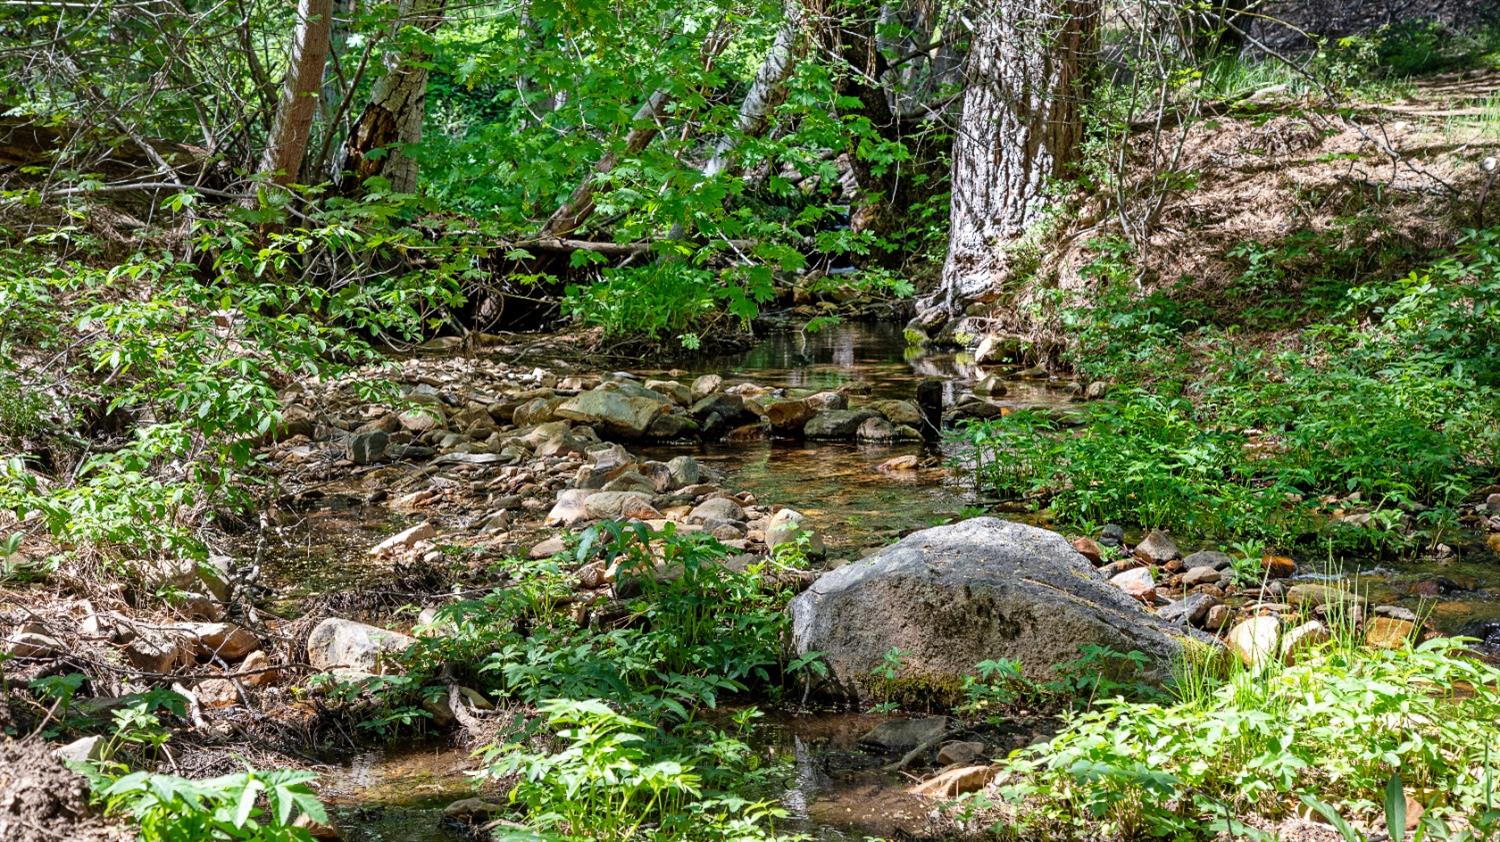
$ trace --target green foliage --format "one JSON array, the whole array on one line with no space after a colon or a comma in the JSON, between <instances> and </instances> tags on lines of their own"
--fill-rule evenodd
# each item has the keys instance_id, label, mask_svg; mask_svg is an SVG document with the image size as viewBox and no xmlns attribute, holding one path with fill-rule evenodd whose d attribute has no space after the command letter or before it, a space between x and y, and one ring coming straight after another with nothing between
<instances>
[{"instance_id":1,"label":"green foliage","mask_svg":"<svg viewBox=\"0 0 1500 842\"><path fill-rule=\"evenodd\" d=\"M1072 361L1083 374L1117 380L1110 399L1085 405L1078 429L1057 429L1027 412L969 425L960 435L974 449L971 465L980 484L1009 498L1046 498L1054 514L1071 523L1129 522L1190 536L1253 540L1274 545L1333 541L1335 550L1400 550L1439 539L1456 527L1456 508L1500 463L1500 318L1493 303L1500 292L1500 231L1467 232L1456 254L1399 279L1352 288L1336 318L1308 325L1295 340L1280 347L1247 347L1232 330L1196 328L1163 297L1135 300L1109 291L1097 307L1071 315L1080 340ZM1362 510L1368 517L1330 524L1333 509ZM1246 250L1251 273L1271 271L1257 250ZM1116 250L1104 272L1115 278L1129 250Z\"/></svg>"},{"instance_id":2,"label":"green foliage","mask_svg":"<svg viewBox=\"0 0 1500 842\"><path fill-rule=\"evenodd\" d=\"M310 842L314 838L309 830L292 824L302 814L319 823L327 823L327 814L309 784L317 778L313 773L287 770L259 771L248 769L243 772L199 781L165 774L134 772L116 777L91 774L97 795L110 815L130 815L138 824L142 842L202 842L210 839L231 842Z\"/></svg>"},{"instance_id":3,"label":"green foliage","mask_svg":"<svg viewBox=\"0 0 1500 842\"><path fill-rule=\"evenodd\" d=\"M395 218L401 205L374 200L334 203L266 236L258 230L264 211L196 221L197 262L140 251L113 265L90 259L75 232L62 228L0 252L0 376L0 411L59 418L44 433L72 447L96 432L87 425L120 424L129 432L113 446L92 452L61 482L48 479L33 456L13 456L0 465L0 506L24 519L38 514L48 530L65 547L137 558L160 554L198 558L204 553L188 518L206 507L242 505L242 473L253 462L253 447L281 423L277 390L293 376L330 376L379 359L367 342L371 334L416 337L432 307L456 304L459 280L472 268L473 253L462 245L439 245ZM346 260L369 268L359 283L331 282L317 273L320 264ZM10 382L22 384L29 395L52 395L45 407L36 396L15 410L3 391ZM419 244L432 261L417 268L403 269L397 256ZM35 435L43 430L28 421L12 432ZM56 389L61 382L88 384L87 388Z\"/></svg>"},{"instance_id":4,"label":"green foliage","mask_svg":"<svg viewBox=\"0 0 1500 842\"><path fill-rule=\"evenodd\" d=\"M363 720L378 730L393 731L426 718L419 701L444 664L455 666L463 682L532 707L554 698L601 699L618 707L624 715L660 722L688 722L699 707L715 707L720 695L756 688L775 689L782 674L787 617L781 609L784 600L772 578L777 560L751 564L740 572L723 565L728 549L703 533L651 532L644 524L607 522L592 527L580 536L571 557L575 563L592 561L615 566L618 586L635 595L624 603L628 613L620 628L585 627L561 607L562 597L572 594L570 577L560 572L555 560L507 563L518 586L501 588L482 598L452 603L441 608L429 627L437 634L423 637L397 657L405 671L346 683L339 692L345 703L370 698L376 705Z\"/></svg>"},{"instance_id":5,"label":"green foliage","mask_svg":"<svg viewBox=\"0 0 1500 842\"><path fill-rule=\"evenodd\" d=\"M538 708L562 745L556 752L532 752L519 742L491 746L484 751L487 777L515 781L509 800L520 808L527 827L554 839L668 839L757 840L777 838L765 828L786 813L769 801L751 801L711 790L714 783L752 789L763 775L756 768L756 754L736 736L716 731L692 739L660 733L644 722L626 717L599 700L557 700L545 702ZM525 834L503 835L499 838L535 838ZM750 717L736 718L741 731Z\"/></svg>"},{"instance_id":6,"label":"green foliage","mask_svg":"<svg viewBox=\"0 0 1500 842\"><path fill-rule=\"evenodd\" d=\"M1285 668L1273 662L1259 670L1238 670L1208 691L1165 705L1105 702L1077 716L1049 743L1027 749L1009 763L1010 782L1001 791L1006 800L1030 805L1030 821L1067 829L1064 834L1106 832L1133 838L1203 838L1226 817L1251 813L1276 820L1300 808L1302 795L1311 795L1345 818L1370 817L1382 807L1376 801L1396 774L1425 801L1429 822L1454 828L1495 808L1486 780L1492 780L1500 746L1490 723L1500 710L1495 688L1500 672L1465 655L1460 641L1434 640L1409 649L1380 651L1330 644Z\"/></svg>"}]
</instances>

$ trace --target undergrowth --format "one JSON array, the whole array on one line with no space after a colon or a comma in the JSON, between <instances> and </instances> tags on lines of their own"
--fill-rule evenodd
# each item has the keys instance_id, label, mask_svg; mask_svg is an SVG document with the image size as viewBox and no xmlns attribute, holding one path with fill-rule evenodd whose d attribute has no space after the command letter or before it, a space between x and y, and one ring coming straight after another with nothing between
<instances>
[{"instance_id":1,"label":"undergrowth","mask_svg":"<svg viewBox=\"0 0 1500 842\"><path fill-rule=\"evenodd\" d=\"M959 433L975 451L973 466L979 484L1006 497L1032 499L1066 522L1082 525L1116 521L1172 530L1181 536L1260 541L1283 547L1311 542L1339 553L1358 551L1405 552L1442 541L1457 528L1458 507L1495 476L1500 458L1500 228L1466 232L1454 254L1403 277L1351 287L1336 313L1282 339L1251 341L1233 327L1199 326L1160 297L1137 299L1115 286L1097 306L1068 315L1077 339L1069 361L1083 377L1115 383L1108 399L1083 406L1078 427L1060 426L1053 418L1026 412L970 424Z\"/></svg>"},{"instance_id":2,"label":"undergrowth","mask_svg":"<svg viewBox=\"0 0 1500 842\"><path fill-rule=\"evenodd\" d=\"M1493 788L1500 771L1500 737L1491 725L1500 713L1500 671L1469 656L1460 640L1438 639L1389 651L1361 647L1348 634L1335 634L1330 642L1300 655L1292 667L1271 659L1256 667L1233 666L1226 678L1207 658L1194 672L1197 680L1181 682L1176 698L1166 702L1105 701L1072 717L1052 740L1021 751L1006 762L999 787L966 803L967 818L983 823L1004 817L996 829L1003 838L1202 839L1223 833L1259 841L1273 836L1244 819L1253 817L1273 822L1314 809L1337 818L1346 826L1380 827L1392 785L1423 808L1417 838L1483 840L1500 833L1500 800Z\"/></svg>"}]
</instances>

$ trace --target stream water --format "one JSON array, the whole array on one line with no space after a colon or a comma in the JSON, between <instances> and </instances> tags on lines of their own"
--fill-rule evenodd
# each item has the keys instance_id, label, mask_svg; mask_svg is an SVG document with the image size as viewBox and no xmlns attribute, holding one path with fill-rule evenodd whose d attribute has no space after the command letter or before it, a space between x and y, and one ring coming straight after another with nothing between
<instances>
[{"instance_id":1,"label":"stream water","mask_svg":"<svg viewBox=\"0 0 1500 842\"><path fill-rule=\"evenodd\" d=\"M834 559L855 557L910 531L960 516L965 508L985 503L961 473L937 468L892 475L876 470L880 462L905 453L934 454L926 444L893 447L763 441L645 449L641 454L660 459L686 452L724 472L726 487L752 492L761 504L785 504L801 510L824 536ZM773 714L758 736L767 760L787 765L790 783L781 799L796 830L827 840L885 837L920 822L924 808L904 794L903 780L838 760L858 755L854 740L876 720L867 715L831 714L800 716ZM843 325L812 335L792 333L771 337L746 354L699 361L691 373L719 373L729 382L752 382L764 386L833 388L856 384L877 398L911 398L921 377L943 377L950 402L974 381L978 372L958 356L917 354L907 349L898 325ZM462 838L440 826L442 805L473 793L464 771L475 765L463 752L442 746L363 754L327 774L327 794L351 842L432 841ZM1483 635L1492 631L1500 645L1500 567L1493 558L1445 562L1347 565L1339 574L1358 578L1357 587L1377 602L1400 604L1429 614L1441 631ZM323 539L340 532L351 547L363 548L391 529L388 521L360 521L360 501L350 500L320 508L321 526L310 533ZM1043 380L1008 381L1007 401L1018 406L1058 407L1071 403L1070 384ZM327 586L328 580L354 574L312 549L284 571L292 579ZM1332 574L1315 563L1302 565L1310 578ZM936 451L949 460L963 456L946 443Z\"/></svg>"}]
</instances>

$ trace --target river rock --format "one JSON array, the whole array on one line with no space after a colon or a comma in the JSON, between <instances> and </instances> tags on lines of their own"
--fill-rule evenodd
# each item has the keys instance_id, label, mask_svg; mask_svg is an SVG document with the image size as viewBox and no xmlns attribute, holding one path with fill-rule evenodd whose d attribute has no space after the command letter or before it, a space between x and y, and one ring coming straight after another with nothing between
<instances>
[{"instance_id":1,"label":"river rock","mask_svg":"<svg viewBox=\"0 0 1500 842\"><path fill-rule=\"evenodd\" d=\"M861 441L882 442L894 441L897 437L896 428L890 422L878 416L867 418L856 431L856 438Z\"/></svg>"},{"instance_id":2,"label":"river rock","mask_svg":"<svg viewBox=\"0 0 1500 842\"><path fill-rule=\"evenodd\" d=\"M590 518L586 505L588 498L597 492L585 489L568 489L559 493L555 503L546 516L543 524L549 526L573 526Z\"/></svg>"},{"instance_id":3,"label":"river rock","mask_svg":"<svg viewBox=\"0 0 1500 842\"><path fill-rule=\"evenodd\" d=\"M944 715L914 719L908 718L892 719L879 723L859 738L859 745L877 751L894 754L903 754L923 744L939 740L954 728L954 721Z\"/></svg>"},{"instance_id":4,"label":"river rock","mask_svg":"<svg viewBox=\"0 0 1500 842\"><path fill-rule=\"evenodd\" d=\"M631 438L643 438L664 409L663 398L631 395L620 389L608 389L601 387L578 395L557 406L556 416L601 428L619 435Z\"/></svg>"},{"instance_id":5,"label":"river rock","mask_svg":"<svg viewBox=\"0 0 1500 842\"><path fill-rule=\"evenodd\" d=\"M805 400L815 413L831 410L846 410L848 406L848 398L842 393L831 391L824 391L809 396Z\"/></svg>"},{"instance_id":6,"label":"river rock","mask_svg":"<svg viewBox=\"0 0 1500 842\"><path fill-rule=\"evenodd\" d=\"M687 437L700 429L699 424L692 418L678 412L664 412L653 421L647 431L646 438L661 440L673 440Z\"/></svg>"},{"instance_id":7,"label":"river rock","mask_svg":"<svg viewBox=\"0 0 1500 842\"><path fill-rule=\"evenodd\" d=\"M696 402L718 391L723 383L723 378L716 374L705 374L695 379L691 387L691 399Z\"/></svg>"},{"instance_id":8,"label":"river rock","mask_svg":"<svg viewBox=\"0 0 1500 842\"><path fill-rule=\"evenodd\" d=\"M909 653L902 675L931 682L935 689L955 687L980 661L1007 658L1020 662L1029 678L1047 679L1054 665L1077 658L1080 645L1093 644L1121 651L1141 650L1149 660L1147 679L1165 679L1187 633L1176 629L1145 611L1139 604L1103 580L1088 561L1055 532L992 518L978 518L920 531L861 560L825 573L790 604L796 653L822 652L832 680L847 697L871 696L871 672L893 646Z\"/></svg>"},{"instance_id":9,"label":"river rock","mask_svg":"<svg viewBox=\"0 0 1500 842\"><path fill-rule=\"evenodd\" d=\"M775 430L786 432L792 432L801 431L809 419L813 417L815 411L806 400L781 400L770 403L765 406L766 418Z\"/></svg>"},{"instance_id":10,"label":"river rock","mask_svg":"<svg viewBox=\"0 0 1500 842\"><path fill-rule=\"evenodd\" d=\"M982 758L987 748L985 742L975 741L962 741L954 740L944 743L941 747L937 756L937 763L941 766L947 766L957 764L972 764Z\"/></svg>"},{"instance_id":11,"label":"river rock","mask_svg":"<svg viewBox=\"0 0 1500 842\"><path fill-rule=\"evenodd\" d=\"M1121 572L1115 575L1109 580L1111 584L1133 597L1149 604L1155 600L1155 582L1150 569L1146 567L1138 567Z\"/></svg>"},{"instance_id":12,"label":"river rock","mask_svg":"<svg viewBox=\"0 0 1500 842\"><path fill-rule=\"evenodd\" d=\"M1180 557L1180 550L1168 533L1161 530L1154 530L1134 548L1136 554L1143 555L1153 563L1160 564Z\"/></svg>"},{"instance_id":13,"label":"river rock","mask_svg":"<svg viewBox=\"0 0 1500 842\"><path fill-rule=\"evenodd\" d=\"M350 436L347 448L347 457L357 465L368 465L378 462L385 457L390 441L390 435L383 430L377 430L355 433Z\"/></svg>"},{"instance_id":14,"label":"river rock","mask_svg":"<svg viewBox=\"0 0 1500 842\"><path fill-rule=\"evenodd\" d=\"M424 521L387 538L368 551L369 556L376 556L395 551L409 548L421 541L433 539L437 534L430 522Z\"/></svg>"},{"instance_id":15,"label":"river rock","mask_svg":"<svg viewBox=\"0 0 1500 842\"><path fill-rule=\"evenodd\" d=\"M644 385L648 389L657 392L683 408L690 406L693 401L693 393L691 387L674 380L647 380Z\"/></svg>"},{"instance_id":16,"label":"river rock","mask_svg":"<svg viewBox=\"0 0 1500 842\"><path fill-rule=\"evenodd\" d=\"M1412 637L1415 627L1414 623L1404 620L1382 616L1377 616L1370 619L1366 627L1365 641L1368 646L1378 649L1398 649L1405 645Z\"/></svg>"},{"instance_id":17,"label":"river rock","mask_svg":"<svg viewBox=\"0 0 1500 842\"><path fill-rule=\"evenodd\" d=\"M1321 622L1314 620L1299 625L1285 632L1281 637L1279 648L1281 659L1288 665L1293 665L1301 653L1331 639L1328 628Z\"/></svg>"},{"instance_id":18,"label":"river rock","mask_svg":"<svg viewBox=\"0 0 1500 842\"><path fill-rule=\"evenodd\" d=\"M1224 573L1210 566L1190 567L1184 574L1182 574L1181 583L1185 589L1208 584L1218 584L1221 580Z\"/></svg>"},{"instance_id":19,"label":"river rock","mask_svg":"<svg viewBox=\"0 0 1500 842\"><path fill-rule=\"evenodd\" d=\"M660 513L651 504L651 494L640 491L601 491L588 496L584 502L584 510L587 518L596 520L622 518L634 518L644 520L660 517Z\"/></svg>"},{"instance_id":20,"label":"river rock","mask_svg":"<svg viewBox=\"0 0 1500 842\"><path fill-rule=\"evenodd\" d=\"M506 812L506 806L499 802L477 797L469 797L450 803L443 810L443 818L462 823L477 824L487 822L493 818Z\"/></svg>"},{"instance_id":21,"label":"river rock","mask_svg":"<svg viewBox=\"0 0 1500 842\"><path fill-rule=\"evenodd\" d=\"M828 410L820 412L808 421L803 430L805 436L810 439L852 439L866 420L876 417L874 411L864 410Z\"/></svg>"},{"instance_id":22,"label":"river rock","mask_svg":"<svg viewBox=\"0 0 1500 842\"><path fill-rule=\"evenodd\" d=\"M872 408L879 412L895 426L906 426L919 427L923 422L923 415L915 403L905 400L884 400L873 402Z\"/></svg>"},{"instance_id":23,"label":"river rock","mask_svg":"<svg viewBox=\"0 0 1500 842\"><path fill-rule=\"evenodd\" d=\"M1255 666L1277 653L1278 639L1281 627L1281 619L1275 615L1265 615L1244 620L1232 628L1226 639L1227 645L1247 666Z\"/></svg>"},{"instance_id":24,"label":"river rock","mask_svg":"<svg viewBox=\"0 0 1500 842\"><path fill-rule=\"evenodd\" d=\"M715 497L704 501L691 510L685 519L688 524L701 524L713 521L733 521L742 522L747 518L744 509L734 500L724 497Z\"/></svg>"},{"instance_id":25,"label":"river rock","mask_svg":"<svg viewBox=\"0 0 1500 842\"><path fill-rule=\"evenodd\" d=\"M799 535L805 533L807 537L808 554L815 556L825 555L826 549L821 535L810 527L804 514L793 509L783 508L775 513L769 520L765 529L765 542L768 548L773 549L783 544L796 544Z\"/></svg>"},{"instance_id":26,"label":"river rock","mask_svg":"<svg viewBox=\"0 0 1500 842\"><path fill-rule=\"evenodd\" d=\"M680 455L669 460L666 464L670 473L672 487L677 488L694 485L702 481L703 473L701 466L692 456Z\"/></svg>"},{"instance_id":27,"label":"river rock","mask_svg":"<svg viewBox=\"0 0 1500 842\"><path fill-rule=\"evenodd\" d=\"M1184 568L1190 570L1197 568L1205 567L1221 571L1231 568L1232 563L1231 559L1226 553L1210 550L1201 550L1186 556L1183 560Z\"/></svg>"},{"instance_id":28,"label":"river rock","mask_svg":"<svg viewBox=\"0 0 1500 842\"><path fill-rule=\"evenodd\" d=\"M1097 565L1102 562L1102 550L1096 542L1086 537L1080 537L1075 539L1071 543L1072 547L1092 563Z\"/></svg>"},{"instance_id":29,"label":"river rock","mask_svg":"<svg viewBox=\"0 0 1500 842\"><path fill-rule=\"evenodd\" d=\"M1284 596L1287 603L1295 607L1314 608L1328 604L1363 602L1364 600L1353 594L1348 588L1328 583L1302 583L1287 588Z\"/></svg>"},{"instance_id":30,"label":"river rock","mask_svg":"<svg viewBox=\"0 0 1500 842\"><path fill-rule=\"evenodd\" d=\"M413 643L414 639L404 634L337 617L329 617L314 627L307 640L308 663L316 670L330 670L347 675L383 674L386 656L402 651Z\"/></svg>"},{"instance_id":31,"label":"river rock","mask_svg":"<svg viewBox=\"0 0 1500 842\"><path fill-rule=\"evenodd\" d=\"M1210 595L1202 593L1194 593L1167 605L1158 610L1158 615L1161 619L1177 624L1190 624L1196 626L1202 625L1208 612L1219 601Z\"/></svg>"},{"instance_id":32,"label":"river rock","mask_svg":"<svg viewBox=\"0 0 1500 842\"><path fill-rule=\"evenodd\" d=\"M1294 560L1286 556L1265 555L1262 559L1262 567L1270 578L1275 579L1289 578L1296 574L1296 564Z\"/></svg>"}]
</instances>

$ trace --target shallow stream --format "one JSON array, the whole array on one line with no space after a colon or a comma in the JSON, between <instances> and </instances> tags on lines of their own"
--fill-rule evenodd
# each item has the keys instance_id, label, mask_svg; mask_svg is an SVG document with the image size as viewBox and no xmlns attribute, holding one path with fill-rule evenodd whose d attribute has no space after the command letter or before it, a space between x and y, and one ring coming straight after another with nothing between
<instances>
[{"instance_id":1,"label":"shallow stream","mask_svg":"<svg viewBox=\"0 0 1500 842\"><path fill-rule=\"evenodd\" d=\"M851 443L758 442L636 449L655 459L686 452L722 471L726 488L752 492L760 503L788 505L803 511L826 539L833 559L856 557L914 530L953 519L984 503L962 472L935 468L888 475L876 469L884 460L909 453L958 459L957 445L862 446ZM920 824L925 808L904 793L905 781L892 774L856 770L837 759L855 755L854 740L879 717L845 714L772 714L758 737L768 760L787 764L791 782L780 800L792 816L791 829L829 840L883 837ZM911 398L919 379L936 376L947 380L947 401L955 400L976 378L977 370L954 355L922 355L906 348L899 326L850 324L809 335L791 333L771 337L746 354L701 361L690 368L693 374L718 373L729 382L750 382L769 387L835 388L857 383L877 398ZM462 751L444 747L419 747L358 755L352 763L326 771L327 793L352 842L431 841L462 838L439 826L442 805L473 793L464 771L475 765ZM1500 565L1481 559L1396 565L1371 563L1342 571L1376 602L1400 604L1430 614L1439 630L1483 635L1492 627L1500 645ZM385 512L351 499L320 508L312 535L342 534L340 541L360 550L393 528L388 519L361 520L360 512ZM1008 382L1007 402L1017 406L1060 407L1071 403L1070 383L1018 378ZM309 546L306 555L280 572L323 588L357 572ZM1309 577L1330 575L1303 559ZM357 566L362 554L356 549L349 564Z\"/></svg>"}]
</instances>

